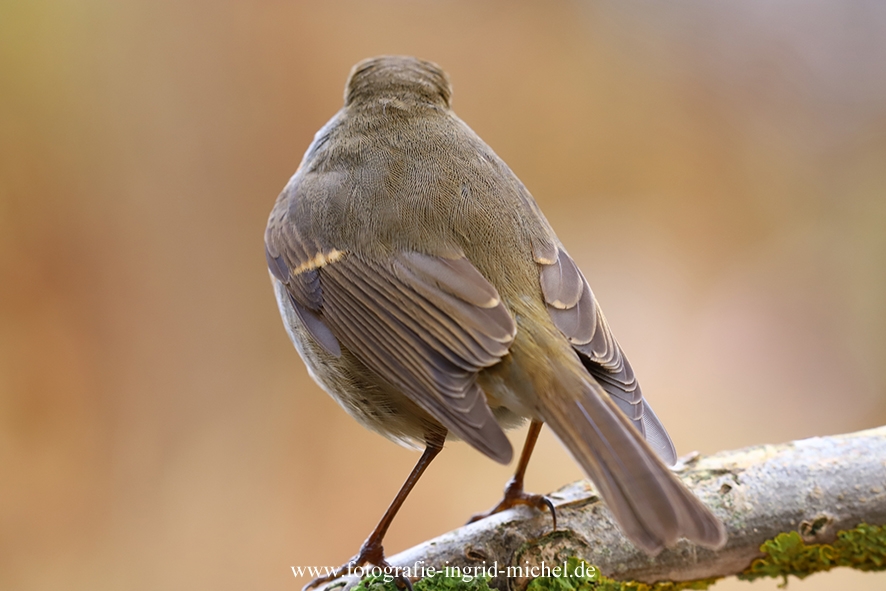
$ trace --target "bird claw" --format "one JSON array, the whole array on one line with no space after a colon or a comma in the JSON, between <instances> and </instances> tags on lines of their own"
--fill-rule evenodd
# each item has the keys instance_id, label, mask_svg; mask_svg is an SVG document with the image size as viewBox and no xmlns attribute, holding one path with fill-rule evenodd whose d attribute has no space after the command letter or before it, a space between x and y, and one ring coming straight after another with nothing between
<instances>
[{"instance_id":1,"label":"bird claw","mask_svg":"<svg viewBox=\"0 0 886 591\"><path fill-rule=\"evenodd\" d=\"M527 505L542 511L546 509L550 511L552 517L553 527L553 531L557 531L557 517L555 508L553 503L546 495L528 493L523 490L522 483L512 479L505 489L503 498L497 505L487 512L474 514L467 523L473 523L490 516L519 505Z\"/></svg>"},{"instance_id":2,"label":"bird claw","mask_svg":"<svg viewBox=\"0 0 886 591\"><path fill-rule=\"evenodd\" d=\"M346 575L351 575L356 568L369 564L376 566L386 572L395 573L394 578L399 588L413 591L412 583L408 578L400 574L398 569L390 565L385 558L383 548L380 543L370 539L365 542L357 555L333 572L324 576L315 578L302 587L302 591L308 591Z\"/></svg>"}]
</instances>

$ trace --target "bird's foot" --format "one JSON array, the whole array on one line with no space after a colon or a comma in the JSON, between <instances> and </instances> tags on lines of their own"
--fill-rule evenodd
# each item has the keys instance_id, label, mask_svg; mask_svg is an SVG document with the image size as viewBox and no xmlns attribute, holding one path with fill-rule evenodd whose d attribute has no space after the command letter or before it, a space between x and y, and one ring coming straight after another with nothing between
<instances>
[{"instance_id":1,"label":"bird's foot","mask_svg":"<svg viewBox=\"0 0 886 591\"><path fill-rule=\"evenodd\" d=\"M370 538L362 545L358 554L335 571L324 576L313 579L303 587L301 591L307 591L344 576L355 574L355 570L367 564L377 566L383 573L392 575L399 588L413 591L411 581L400 573L399 569L390 565L385 558L383 548L380 542Z\"/></svg>"},{"instance_id":2,"label":"bird's foot","mask_svg":"<svg viewBox=\"0 0 886 591\"><path fill-rule=\"evenodd\" d=\"M557 518L555 508L552 501L546 495L528 493L524 491L522 482L515 479L511 479L505 488L503 498L497 505L487 512L475 514L469 519L468 523L472 523L518 505L527 505L535 508L541 511L548 509L551 513L553 525L553 531L557 531Z\"/></svg>"}]
</instances>

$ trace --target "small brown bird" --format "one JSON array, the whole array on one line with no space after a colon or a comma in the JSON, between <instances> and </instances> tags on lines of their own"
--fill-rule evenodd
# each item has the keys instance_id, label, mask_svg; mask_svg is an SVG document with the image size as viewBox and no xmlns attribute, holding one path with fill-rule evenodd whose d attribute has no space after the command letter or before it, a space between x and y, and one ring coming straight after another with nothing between
<instances>
[{"instance_id":1,"label":"small brown bird","mask_svg":"<svg viewBox=\"0 0 886 591\"><path fill-rule=\"evenodd\" d=\"M320 130L272 210L265 235L267 260L284 325L314 379L352 416L368 428L404 445L426 447L422 457L360 552L343 568L368 563L385 566L382 540L399 507L446 439L461 439L497 462L509 463L514 452L504 432L528 418L532 424L515 474L495 512L519 503L554 508L544 497L523 492L523 474L542 424L546 422L590 477L629 540L652 555L682 537L713 549L726 543L722 523L666 469L676 458L672 442L642 394L632 369L615 339L589 286L526 188L500 158L451 110L449 77L435 64L410 57L384 56L364 61L354 66L346 86L344 107Z\"/></svg>"}]
</instances>

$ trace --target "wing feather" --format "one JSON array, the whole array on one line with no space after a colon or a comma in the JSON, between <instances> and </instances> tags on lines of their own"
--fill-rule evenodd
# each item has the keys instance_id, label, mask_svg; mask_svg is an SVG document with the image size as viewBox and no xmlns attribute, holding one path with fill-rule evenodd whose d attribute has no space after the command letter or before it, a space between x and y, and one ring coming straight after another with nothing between
<instances>
[{"instance_id":1,"label":"wing feather","mask_svg":"<svg viewBox=\"0 0 886 591\"><path fill-rule=\"evenodd\" d=\"M338 357L344 346L366 366L402 392L451 431L494 460L507 464L512 456L512 448L486 402L485 395L476 383L477 372L496 363L506 354L516 334L516 324L494 288L466 258L435 257L415 252L401 252L379 259L305 244L289 225L284 232L282 220L270 224L266 237L266 255L271 275L286 286L292 305L308 332L324 350Z\"/></svg>"},{"instance_id":2,"label":"wing feather","mask_svg":"<svg viewBox=\"0 0 886 591\"><path fill-rule=\"evenodd\" d=\"M553 262L539 262L540 281L542 292L549 313L555 325L570 341L588 371L665 462L671 465L676 462L676 451L665 429L643 397L641 390L630 365L614 337L604 316L587 282L574 262L561 247Z\"/></svg>"}]
</instances>

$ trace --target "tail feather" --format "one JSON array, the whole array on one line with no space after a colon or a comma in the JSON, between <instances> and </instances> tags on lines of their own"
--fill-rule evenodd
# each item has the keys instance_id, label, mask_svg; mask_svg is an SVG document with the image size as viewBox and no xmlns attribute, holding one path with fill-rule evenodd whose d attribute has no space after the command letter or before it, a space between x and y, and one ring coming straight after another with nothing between
<instances>
[{"instance_id":1,"label":"tail feather","mask_svg":"<svg viewBox=\"0 0 886 591\"><path fill-rule=\"evenodd\" d=\"M654 555L667 546L672 546L681 536L705 547L720 548L725 542L725 532L722 524L667 468L638 431L593 378L580 377L578 388L570 388L565 403L561 398L565 392L560 392L544 405L544 418L593 481L627 537L648 553Z\"/></svg>"}]
</instances>

